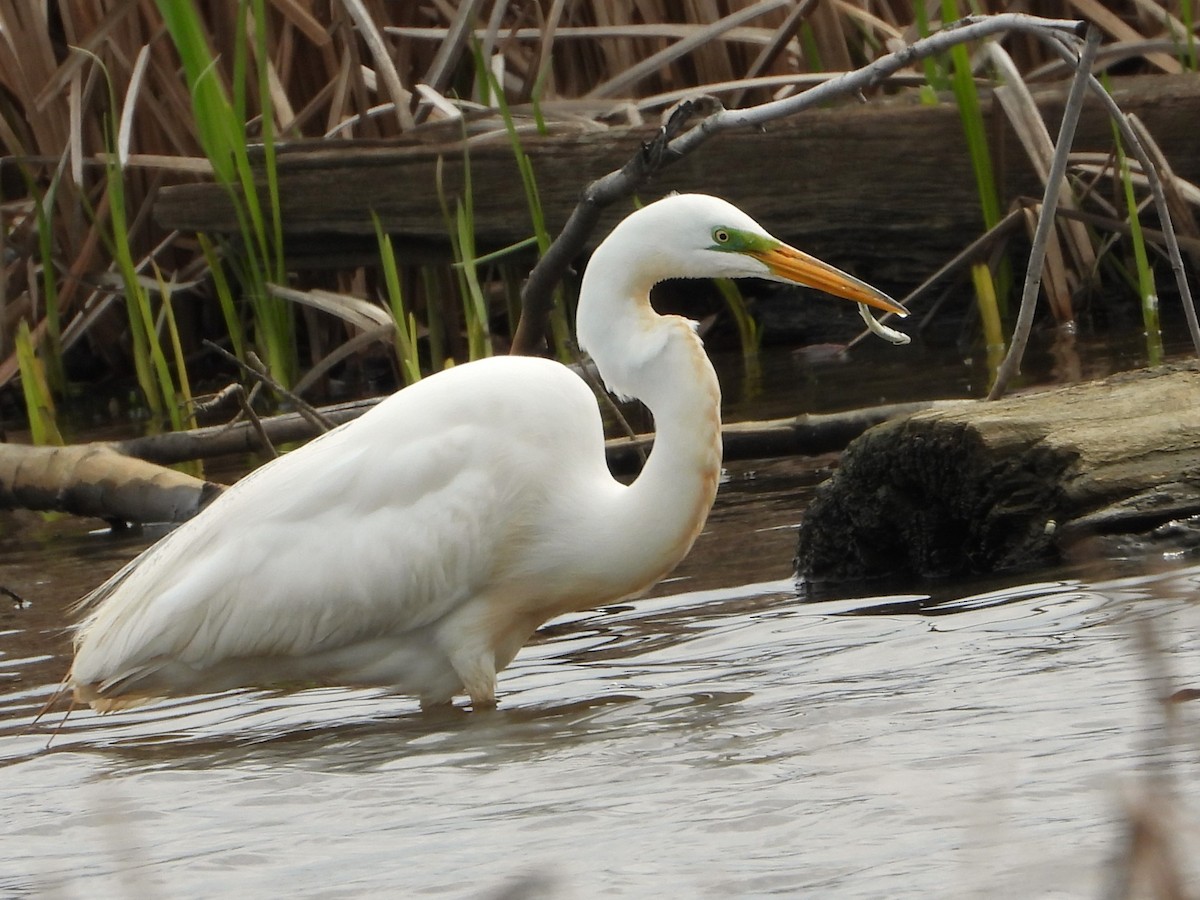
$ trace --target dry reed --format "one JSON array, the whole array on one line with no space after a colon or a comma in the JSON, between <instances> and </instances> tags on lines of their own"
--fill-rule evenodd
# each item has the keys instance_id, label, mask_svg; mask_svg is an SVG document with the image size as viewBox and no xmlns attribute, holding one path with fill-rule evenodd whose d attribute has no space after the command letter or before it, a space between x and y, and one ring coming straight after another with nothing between
<instances>
[{"instance_id":1,"label":"dry reed","mask_svg":"<svg viewBox=\"0 0 1200 900\"><path fill-rule=\"evenodd\" d=\"M914 0L665 0L564 2L560 0L391 3L383 0L268 0L264 22L252 22L266 37L265 75L236 86L239 41L257 53L228 4L201 4L217 75L231 96L243 89L249 136L263 134L262 109L270 110L276 140L421 139L422 131L466 113L469 120L496 114L491 83L500 83L512 111L549 121L638 122L696 88L717 94L729 105L751 105L800 90L821 73L860 65L918 35ZM177 53L153 0L0 0L0 116L3 264L0 300L0 388L19 373L14 338L22 321L42 353L88 353L119 373L132 369L117 268L103 237L111 223L108 147L115 146L122 163L129 244L139 275L152 280L157 269L172 283L196 283L190 301L175 310L184 349L194 352L222 319L207 256L192 235L164 234L152 220L153 200L164 185L206 177L210 170ZM1149 72L1179 71L1195 53L1182 4L1084 0L1027 4L988 0L969 4L975 12L1033 11L1043 15L1089 17L1106 33L1100 60L1137 56L1121 65ZM413 270L400 273L407 302L421 320L433 317L446 353L462 353L466 331L453 274ZM294 341L308 349L301 372L320 366L325 348L348 345L347 321L306 311L296 313ZM385 308L387 290L377 265L297 278L287 288L365 294ZM1036 42L1017 37L1004 40L1005 58L1029 80L1059 79L1065 74ZM1066 256L1094 269L1094 258L1078 243L1082 227L1065 226ZM504 291L488 287L489 314L504 316ZM393 336L380 333L358 345L387 349ZM485 59L493 78L476 70L475 59ZM916 67L899 85L925 79ZM39 203L50 234L39 236ZM106 75L121 109L111 110ZM924 10L936 18L943 4L933 1ZM120 122L116 137L105 132L110 121ZM497 285L506 275L492 267Z\"/></svg>"}]
</instances>

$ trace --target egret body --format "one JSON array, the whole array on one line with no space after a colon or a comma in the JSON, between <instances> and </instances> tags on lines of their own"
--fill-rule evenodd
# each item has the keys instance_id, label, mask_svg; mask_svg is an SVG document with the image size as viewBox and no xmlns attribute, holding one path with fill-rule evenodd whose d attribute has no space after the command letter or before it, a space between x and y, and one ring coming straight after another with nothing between
<instances>
[{"instance_id":1,"label":"egret body","mask_svg":"<svg viewBox=\"0 0 1200 900\"><path fill-rule=\"evenodd\" d=\"M675 195L646 206L621 222L594 253L580 287L577 334L610 391L643 402L653 414L657 438L644 470L629 486L615 480L606 467L602 421L594 395L575 373L554 361L525 357L495 357L454 367L405 388L360 417L261 467L121 570L84 601L88 613L78 627L70 679L77 697L103 711L166 695L217 691L239 686L323 683L388 686L419 697L423 705L444 704L465 691L476 708L495 704L496 677L539 626L556 615L638 596L683 559L702 528L715 497L721 462L719 382L690 321L651 310L649 289L664 278L754 276L808 285L847 299L903 314L903 309L875 289L782 243L729 203L703 195Z\"/></svg>"}]
</instances>

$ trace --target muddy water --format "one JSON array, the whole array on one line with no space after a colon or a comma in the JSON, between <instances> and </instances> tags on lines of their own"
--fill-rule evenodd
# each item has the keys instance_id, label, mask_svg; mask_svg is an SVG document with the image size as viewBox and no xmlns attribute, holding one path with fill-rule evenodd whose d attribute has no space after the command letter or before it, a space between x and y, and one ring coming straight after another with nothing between
<instances>
[{"instance_id":1,"label":"muddy water","mask_svg":"<svg viewBox=\"0 0 1200 900\"><path fill-rule=\"evenodd\" d=\"M57 721L27 727L67 664L66 604L138 551L152 536L91 534L86 523L7 515L0 520L0 583L28 601L0 597L0 897L438 896L473 897L1011 896L1097 897L1119 880L1129 802L1154 779L1166 794L1184 869L1195 859L1200 700L1162 706L1155 697L1200 684L1200 561L1188 558L1101 560L1015 578L913 585L872 584L816 592L793 580L789 563L804 500L834 461L830 458L732 465L708 527L688 561L647 599L569 617L547 626L501 677L501 707L493 713L421 715L412 701L375 691L327 689L290 694L248 691L172 701L106 717L77 711L50 740ZM888 372L844 369L863 394L903 400ZM1159 650L1145 650L1147 628Z\"/></svg>"}]
</instances>

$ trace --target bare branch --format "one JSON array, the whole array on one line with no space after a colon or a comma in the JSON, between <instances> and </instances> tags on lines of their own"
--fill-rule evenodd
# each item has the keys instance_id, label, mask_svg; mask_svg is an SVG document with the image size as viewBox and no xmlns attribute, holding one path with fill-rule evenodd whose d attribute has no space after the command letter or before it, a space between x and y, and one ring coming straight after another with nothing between
<instances>
[{"instance_id":1,"label":"bare branch","mask_svg":"<svg viewBox=\"0 0 1200 900\"><path fill-rule=\"evenodd\" d=\"M1078 61L1078 67L1070 88L1054 153L1051 162L1027 268L1021 304L1008 353L997 372L996 378L987 399L993 400L1003 396L1009 382L1019 369L1032 326L1033 316L1040 287L1048 240L1054 225L1057 206L1060 198L1069 155L1090 75L1090 71L1100 39L1100 30L1093 27L1088 30L1087 40Z\"/></svg>"},{"instance_id":2,"label":"bare branch","mask_svg":"<svg viewBox=\"0 0 1200 900\"><path fill-rule=\"evenodd\" d=\"M855 94L880 82L900 70L958 44L1005 32L1030 33L1057 47L1061 40L1081 35L1085 22L1041 18L1018 13L966 18L852 72L848 72L794 96L739 110L716 109L685 133L682 129L687 120L703 112L701 101L685 101L675 108L656 140L647 144L621 169L610 173L589 184L563 229L535 267L523 291L521 320L513 337L512 354L531 354L541 349L554 288L583 249L604 208L631 195L660 170L686 156L715 134L738 128L754 128L842 96Z\"/></svg>"}]
</instances>

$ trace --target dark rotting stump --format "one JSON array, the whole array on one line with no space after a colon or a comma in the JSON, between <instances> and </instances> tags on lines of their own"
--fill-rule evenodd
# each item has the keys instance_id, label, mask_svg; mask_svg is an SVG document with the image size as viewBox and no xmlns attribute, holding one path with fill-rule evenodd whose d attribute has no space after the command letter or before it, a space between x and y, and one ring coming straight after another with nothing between
<instances>
[{"instance_id":1,"label":"dark rotting stump","mask_svg":"<svg viewBox=\"0 0 1200 900\"><path fill-rule=\"evenodd\" d=\"M796 564L800 574L814 582L875 577L964 575L1032 567L1086 554L1125 554L1149 547L1175 551L1200 549L1200 363L1190 362L1115 375L1107 379L1006 399L920 413L874 427L850 444L835 475L819 488L800 529Z\"/></svg>"}]
</instances>

